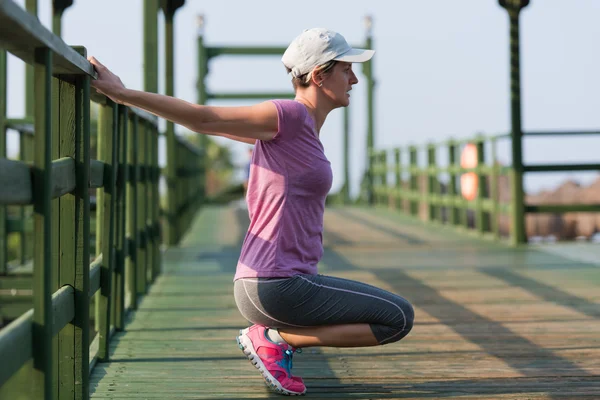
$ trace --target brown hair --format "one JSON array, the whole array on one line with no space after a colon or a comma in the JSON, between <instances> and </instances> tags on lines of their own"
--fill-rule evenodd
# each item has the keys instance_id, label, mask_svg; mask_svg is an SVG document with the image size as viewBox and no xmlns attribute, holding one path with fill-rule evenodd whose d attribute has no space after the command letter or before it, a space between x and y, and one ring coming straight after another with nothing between
<instances>
[{"instance_id":1,"label":"brown hair","mask_svg":"<svg viewBox=\"0 0 600 400\"><path fill-rule=\"evenodd\" d=\"M295 91L300 87L305 88L309 87L311 82L312 74L319 72L325 75L331 72L332 68L337 64L337 60L331 60L315 68L312 73L307 73L298 77L292 78L293 87ZM287 72L290 73L292 69L286 68Z\"/></svg>"}]
</instances>

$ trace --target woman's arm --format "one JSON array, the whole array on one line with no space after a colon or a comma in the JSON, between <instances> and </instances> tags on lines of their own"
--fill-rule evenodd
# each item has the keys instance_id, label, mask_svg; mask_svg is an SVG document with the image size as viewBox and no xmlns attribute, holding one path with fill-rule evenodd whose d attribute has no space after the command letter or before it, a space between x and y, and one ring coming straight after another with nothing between
<instances>
[{"instance_id":1,"label":"woman's arm","mask_svg":"<svg viewBox=\"0 0 600 400\"><path fill-rule=\"evenodd\" d=\"M223 137L236 141L249 144L251 145L255 145L257 139L253 139L244 137L237 136L226 134L221 133L217 134L212 134L212 136L216 136Z\"/></svg>"},{"instance_id":2,"label":"woman's arm","mask_svg":"<svg viewBox=\"0 0 600 400\"><path fill-rule=\"evenodd\" d=\"M275 135L278 129L278 118L276 106L271 102L264 102L252 106L232 107L218 107L197 105L174 97L134 90L125 88L120 79L93 57L88 60L93 64L98 73L98 78L91 83L97 91L107 96L117 103L129 105L145 110L153 114L183 126L195 132L222 136L252 144L257 140L270 141Z\"/></svg>"}]
</instances>

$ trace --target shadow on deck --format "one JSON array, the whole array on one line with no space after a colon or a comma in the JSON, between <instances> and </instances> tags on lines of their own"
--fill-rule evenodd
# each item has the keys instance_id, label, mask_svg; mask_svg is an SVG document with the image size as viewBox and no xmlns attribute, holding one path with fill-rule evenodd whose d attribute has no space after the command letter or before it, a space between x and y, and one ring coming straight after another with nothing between
<instances>
[{"instance_id":1,"label":"shadow on deck","mask_svg":"<svg viewBox=\"0 0 600 400\"><path fill-rule=\"evenodd\" d=\"M332 208L326 214L325 255L320 266L322 273L364 281L402 295L413 303L416 313L414 330L403 341L388 346L352 349L307 349L295 358L294 373L306 379L308 398L367 399L415 398L534 399L598 398L600 389L600 265L591 257L580 254L598 251L590 248L528 248L516 249L462 235L449 228L428 226L384 209ZM97 365L91 380L92 399L204 399L221 398L236 399L281 397L267 391L257 371L245 360L234 341L237 331L247 325L234 304L232 279L247 223L246 211L230 207L214 208L200 212L182 244L163 253L163 273L130 319L125 332L118 333L112 343L112 362Z\"/></svg>"}]
</instances>

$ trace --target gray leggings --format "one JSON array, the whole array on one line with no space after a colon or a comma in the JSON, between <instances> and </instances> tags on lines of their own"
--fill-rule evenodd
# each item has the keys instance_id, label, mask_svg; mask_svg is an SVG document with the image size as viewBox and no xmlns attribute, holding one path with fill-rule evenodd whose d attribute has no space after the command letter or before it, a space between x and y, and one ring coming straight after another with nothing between
<instances>
[{"instance_id":1,"label":"gray leggings","mask_svg":"<svg viewBox=\"0 0 600 400\"><path fill-rule=\"evenodd\" d=\"M264 325L272 328L301 327L358 323L368 323L379 343L384 344L395 342L406 336L412 328L414 316L413 308L407 300L397 295L367 284L340 278L320 275L298 275L290 278L262 278L240 279L234 283L234 293L237 306L242 315L251 323Z\"/></svg>"}]
</instances>

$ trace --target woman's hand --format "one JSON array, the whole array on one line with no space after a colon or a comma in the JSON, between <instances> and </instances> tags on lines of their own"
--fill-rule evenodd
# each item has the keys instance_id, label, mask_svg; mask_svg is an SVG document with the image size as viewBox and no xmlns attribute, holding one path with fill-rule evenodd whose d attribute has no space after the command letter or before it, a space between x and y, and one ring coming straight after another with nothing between
<instances>
[{"instance_id":1,"label":"woman's hand","mask_svg":"<svg viewBox=\"0 0 600 400\"><path fill-rule=\"evenodd\" d=\"M120 97L125 88L122 82L118 76L114 74L105 66L92 56L88 56L88 60L95 68L99 77L95 80L91 79L91 86L96 89L97 92L106 96L116 103L122 104Z\"/></svg>"}]
</instances>

